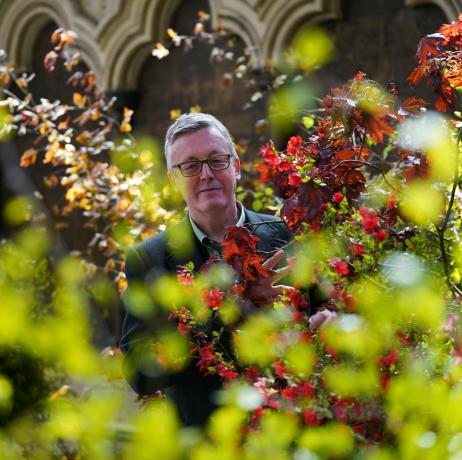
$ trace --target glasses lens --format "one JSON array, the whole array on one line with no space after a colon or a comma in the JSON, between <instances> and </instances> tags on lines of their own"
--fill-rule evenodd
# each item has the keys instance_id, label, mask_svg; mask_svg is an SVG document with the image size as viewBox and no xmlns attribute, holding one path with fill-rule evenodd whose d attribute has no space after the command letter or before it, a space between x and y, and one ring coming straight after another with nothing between
<instances>
[{"instance_id":1,"label":"glasses lens","mask_svg":"<svg viewBox=\"0 0 462 460\"><path fill-rule=\"evenodd\" d=\"M201 162L199 161L193 161L191 162L183 163L181 166L181 171L183 175L187 177L199 174L199 173L201 169Z\"/></svg>"},{"instance_id":2,"label":"glasses lens","mask_svg":"<svg viewBox=\"0 0 462 460\"><path fill-rule=\"evenodd\" d=\"M229 165L229 157L228 155L224 155L222 156L216 157L209 159L207 163L211 169L216 171L226 169Z\"/></svg>"}]
</instances>

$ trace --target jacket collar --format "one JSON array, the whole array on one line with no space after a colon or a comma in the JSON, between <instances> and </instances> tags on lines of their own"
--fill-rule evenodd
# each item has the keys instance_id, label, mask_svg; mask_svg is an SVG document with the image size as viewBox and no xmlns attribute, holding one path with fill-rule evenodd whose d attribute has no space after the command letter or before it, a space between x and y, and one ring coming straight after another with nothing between
<instances>
[{"instance_id":1,"label":"jacket collar","mask_svg":"<svg viewBox=\"0 0 462 460\"><path fill-rule=\"evenodd\" d=\"M167 248L166 261L171 270L176 270L177 265L184 265L189 262L192 261L196 270L207 260L209 256L206 248L198 240L192 228L188 215L186 215L179 223L166 230L166 238ZM279 237L280 229L280 225L272 221L273 217L256 213L243 207L245 215L245 221L244 226L250 230L258 239L257 244L257 250L267 253L274 253L278 247L282 246L288 242Z\"/></svg>"}]
</instances>

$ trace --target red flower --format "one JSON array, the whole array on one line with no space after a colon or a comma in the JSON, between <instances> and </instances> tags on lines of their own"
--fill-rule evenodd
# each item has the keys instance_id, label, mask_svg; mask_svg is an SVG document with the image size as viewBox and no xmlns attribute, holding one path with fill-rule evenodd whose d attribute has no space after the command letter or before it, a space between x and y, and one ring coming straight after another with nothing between
<instances>
[{"instance_id":1,"label":"red flower","mask_svg":"<svg viewBox=\"0 0 462 460\"><path fill-rule=\"evenodd\" d=\"M369 234L374 233L375 229L376 230L379 225L379 219L375 211L372 210L364 207L360 207L359 210L360 213L363 221L363 225L365 232Z\"/></svg>"},{"instance_id":2,"label":"red flower","mask_svg":"<svg viewBox=\"0 0 462 460\"><path fill-rule=\"evenodd\" d=\"M388 368L392 365L397 363L398 358L398 354L396 350L391 350L387 355L379 358L378 362L381 368Z\"/></svg>"},{"instance_id":3,"label":"red flower","mask_svg":"<svg viewBox=\"0 0 462 460\"><path fill-rule=\"evenodd\" d=\"M248 381L253 382L254 382L260 377L260 373L257 367L253 366L250 367L245 370L245 377Z\"/></svg>"},{"instance_id":4,"label":"red flower","mask_svg":"<svg viewBox=\"0 0 462 460\"><path fill-rule=\"evenodd\" d=\"M204 292L203 291L203 296L204 302L210 309L217 310L221 307L223 298L224 298L224 293L217 288L213 288L215 289L208 290Z\"/></svg>"},{"instance_id":5,"label":"red flower","mask_svg":"<svg viewBox=\"0 0 462 460\"><path fill-rule=\"evenodd\" d=\"M293 155L296 155L298 150L302 147L303 143L302 138L299 136L293 136L288 140L287 152Z\"/></svg>"},{"instance_id":6,"label":"red flower","mask_svg":"<svg viewBox=\"0 0 462 460\"><path fill-rule=\"evenodd\" d=\"M343 291L341 296L347 310L351 311L355 311L356 307L355 300L353 294L345 292L344 293Z\"/></svg>"},{"instance_id":7,"label":"red flower","mask_svg":"<svg viewBox=\"0 0 462 460\"><path fill-rule=\"evenodd\" d=\"M219 371L219 375L225 380L231 380L237 378L240 374L237 372L230 369L227 369L225 368Z\"/></svg>"},{"instance_id":8,"label":"red flower","mask_svg":"<svg viewBox=\"0 0 462 460\"><path fill-rule=\"evenodd\" d=\"M192 272L189 268L181 266L177 266L177 279L180 285L189 286L193 283L194 279L194 276Z\"/></svg>"},{"instance_id":9,"label":"red flower","mask_svg":"<svg viewBox=\"0 0 462 460\"><path fill-rule=\"evenodd\" d=\"M288 400L295 401L297 398L298 394L296 388L292 387L287 387L281 391L281 396L286 399Z\"/></svg>"},{"instance_id":10,"label":"red flower","mask_svg":"<svg viewBox=\"0 0 462 460\"><path fill-rule=\"evenodd\" d=\"M349 274L349 269L347 261L339 259L340 258L336 257L334 258L329 260L329 265L334 268L335 268L336 273L340 276L345 276Z\"/></svg>"},{"instance_id":11,"label":"red flower","mask_svg":"<svg viewBox=\"0 0 462 460\"><path fill-rule=\"evenodd\" d=\"M304 398L309 399L313 397L315 393L315 389L312 383L308 381L303 383L298 386L298 391L300 395Z\"/></svg>"},{"instance_id":12,"label":"red flower","mask_svg":"<svg viewBox=\"0 0 462 460\"><path fill-rule=\"evenodd\" d=\"M298 187L301 183L302 182L300 177L297 173L293 173L291 174L290 174L288 179L289 185L293 186L294 187Z\"/></svg>"},{"instance_id":13,"label":"red flower","mask_svg":"<svg viewBox=\"0 0 462 460\"><path fill-rule=\"evenodd\" d=\"M178 332L182 335L188 335L191 329L191 326L187 324L180 322L177 327Z\"/></svg>"},{"instance_id":14,"label":"red flower","mask_svg":"<svg viewBox=\"0 0 462 460\"><path fill-rule=\"evenodd\" d=\"M379 229L375 234L374 238L378 241L382 241L386 239L387 238L387 234L385 230L383 229Z\"/></svg>"},{"instance_id":15,"label":"red flower","mask_svg":"<svg viewBox=\"0 0 462 460\"><path fill-rule=\"evenodd\" d=\"M200 370L205 372L208 373L210 369L209 368L213 366L215 360L215 356L210 344L207 344L200 348L199 347L199 352L200 358L197 364Z\"/></svg>"},{"instance_id":16,"label":"red flower","mask_svg":"<svg viewBox=\"0 0 462 460\"><path fill-rule=\"evenodd\" d=\"M305 424L308 425L315 426L320 424L320 422L319 418L317 414L314 410L308 409L304 409L303 414L303 419Z\"/></svg>"},{"instance_id":17,"label":"red flower","mask_svg":"<svg viewBox=\"0 0 462 460\"><path fill-rule=\"evenodd\" d=\"M342 193L341 192L337 192L333 195L332 199L334 203L339 204L341 203L344 197Z\"/></svg>"},{"instance_id":18,"label":"red flower","mask_svg":"<svg viewBox=\"0 0 462 460\"><path fill-rule=\"evenodd\" d=\"M287 368L283 365L282 361L278 360L279 361L275 361L272 366L275 370L277 376L281 378L284 378L284 375L288 373L288 372Z\"/></svg>"},{"instance_id":19,"label":"red flower","mask_svg":"<svg viewBox=\"0 0 462 460\"><path fill-rule=\"evenodd\" d=\"M364 254L364 245L363 245L359 243L352 243L352 250L354 255L357 256Z\"/></svg>"},{"instance_id":20,"label":"red flower","mask_svg":"<svg viewBox=\"0 0 462 460\"><path fill-rule=\"evenodd\" d=\"M391 377L391 374L388 372L381 372L380 375L380 384L381 388L385 391L388 389Z\"/></svg>"},{"instance_id":21,"label":"red flower","mask_svg":"<svg viewBox=\"0 0 462 460\"><path fill-rule=\"evenodd\" d=\"M302 296L299 291L295 290L287 290L285 293L290 299L291 304L297 309L304 309L308 307L308 303Z\"/></svg>"}]
</instances>

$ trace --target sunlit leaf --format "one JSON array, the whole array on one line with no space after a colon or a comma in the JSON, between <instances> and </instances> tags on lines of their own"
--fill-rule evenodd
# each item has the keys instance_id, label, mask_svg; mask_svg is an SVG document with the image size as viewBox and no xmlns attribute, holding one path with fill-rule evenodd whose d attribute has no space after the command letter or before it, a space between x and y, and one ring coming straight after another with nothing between
<instances>
[{"instance_id":1,"label":"sunlit leaf","mask_svg":"<svg viewBox=\"0 0 462 460\"><path fill-rule=\"evenodd\" d=\"M294 41L292 48L298 66L305 71L310 71L319 67L327 63L331 59L334 49L332 42L328 35L323 29L311 27L305 29L298 33Z\"/></svg>"},{"instance_id":2,"label":"sunlit leaf","mask_svg":"<svg viewBox=\"0 0 462 460\"><path fill-rule=\"evenodd\" d=\"M283 133L287 135L292 131L296 123L299 119L302 111L313 107L314 101L313 97L314 93L313 88L305 81L304 81L285 86L272 93L268 101L269 119L270 125L273 131L277 133Z\"/></svg>"},{"instance_id":3,"label":"sunlit leaf","mask_svg":"<svg viewBox=\"0 0 462 460\"><path fill-rule=\"evenodd\" d=\"M11 225L17 225L21 224L30 220L32 216L33 206L32 200L28 197L23 196L19 196L10 200L6 205L3 211L4 219Z\"/></svg>"},{"instance_id":4,"label":"sunlit leaf","mask_svg":"<svg viewBox=\"0 0 462 460\"><path fill-rule=\"evenodd\" d=\"M433 187L430 182L422 181L413 181L407 188L400 201L400 207L405 215L412 221L420 225L425 225L431 223L436 223L439 219L441 215L443 204L443 197L441 192Z\"/></svg>"},{"instance_id":5,"label":"sunlit leaf","mask_svg":"<svg viewBox=\"0 0 462 460\"><path fill-rule=\"evenodd\" d=\"M232 406L226 406L221 408L220 408L214 412L209 422L208 431L212 440L224 447L232 445L236 446L240 440L240 429L246 417L246 412L239 408Z\"/></svg>"},{"instance_id":6,"label":"sunlit leaf","mask_svg":"<svg viewBox=\"0 0 462 460\"><path fill-rule=\"evenodd\" d=\"M276 355L276 338L274 334L277 326L274 320L268 314L260 313L249 318L237 332L234 338L239 360L243 363L250 364L256 364L263 366L270 364L274 359Z\"/></svg>"},{"instance_id":7,"label":"sunlit leaf","mask_svg":"<svg viewBox=\"0 0 462 460\"><path fill-rule=\"evenodd\" d=\"M315 354L314 350L312 346L306 342L299 342L287 348L284 355L287 362L288 368L297 374L302 376L306 378L311 372L313 368L315 361Z\"/></svg>"},{"instance_id":8,"label":"sunlit leaf","mask_svg":"<svg viewBox=\"0 0 462 460\"><path fill-rule=\"evenodd\" d=\"M354 445L353 434L348 426L333 423L320 427L310 428L304 431L298 440L298 445L316 453L326 458L343 458L347 456L352 452Z\"/></svg>"}]
</instances>

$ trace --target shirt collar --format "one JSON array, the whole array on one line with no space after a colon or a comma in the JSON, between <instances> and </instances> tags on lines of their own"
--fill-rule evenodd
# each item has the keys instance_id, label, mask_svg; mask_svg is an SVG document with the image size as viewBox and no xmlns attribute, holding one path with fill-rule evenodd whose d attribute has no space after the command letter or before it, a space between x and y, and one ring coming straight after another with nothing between
<instances>
[{"instance_id":1,"label":"shirt collar","mask_svg":"<svg viewBox=\"0 0 462 460\"><path fill-rule=\"evenodd\" d=\"M211 241L216 244L213 240L204 233L195 223L192 219L188 211L188 217L190 221L193 231L195 235L201 243L209 245ZM245 215L244 206L237 200L237 205L240 210L239 218L235 225L239 227L244 225L245 221Z\"/></svg>"}]
</instances>

